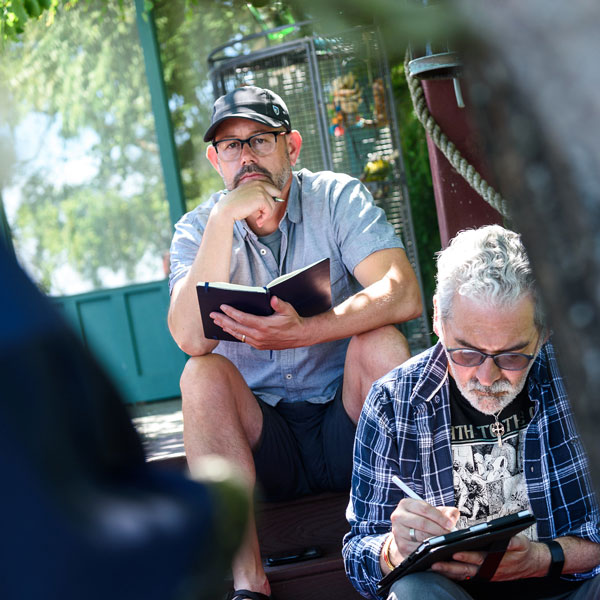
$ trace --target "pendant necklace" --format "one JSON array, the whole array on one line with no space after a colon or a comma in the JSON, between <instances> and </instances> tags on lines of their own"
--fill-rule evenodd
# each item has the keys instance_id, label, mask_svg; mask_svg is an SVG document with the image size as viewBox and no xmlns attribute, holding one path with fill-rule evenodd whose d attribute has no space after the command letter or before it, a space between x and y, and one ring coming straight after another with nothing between
<instances>
[{"instance_id":1,"label":"pendant necklace","mask_svg":"<svg viewBox=\"0 0 600 600\"><path fill-rule=\"evenodd\" d=\"M490 429L491 433L497 436L499 446L502 447L503 443L502 440L502 436L505 432L504 426L500 421L499 423L498 417L502 409L492 416L494 416L495 422L490 425Z\"/></svg>"}]
</instances>

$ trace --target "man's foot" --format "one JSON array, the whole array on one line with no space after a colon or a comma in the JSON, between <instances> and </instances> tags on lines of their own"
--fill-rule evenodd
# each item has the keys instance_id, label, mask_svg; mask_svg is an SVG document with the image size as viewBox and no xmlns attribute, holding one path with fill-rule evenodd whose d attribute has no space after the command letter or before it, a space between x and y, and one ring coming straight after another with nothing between
<instances>
[{"instance_id":1,"label":"man's foot","mask_svg":"<svg viewBox=\"0 0 600 600\"><path fill-rule=\"evenodd\" d=\"M243 589L235 590L228 596L228 600L272 600L271 596L268 596L264 594Z\"/></svg>"}]
</instances>

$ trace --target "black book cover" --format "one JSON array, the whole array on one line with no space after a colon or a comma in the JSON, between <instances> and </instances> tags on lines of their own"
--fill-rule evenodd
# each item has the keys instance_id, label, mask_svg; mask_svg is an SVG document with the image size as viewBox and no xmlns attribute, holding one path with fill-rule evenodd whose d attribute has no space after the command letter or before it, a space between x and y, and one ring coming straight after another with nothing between
<instances>
[{"instance_id":1,"label":"black book cover","mask_svg":"<svg viewBox=\"0 0 600 600\"><path fill-rule=\"evenodd\" d=\"M270 305L270 296L276 296L282 300L291 304L301 317L310 317L331 309L330 258L325 258L303 268L277 278L263 287L254 287L222 282L198 282L197 292L205 338L239 342L242 341L230 335L214 324L209 315L213 312L221 312L220 305L226 304L244 312L260 316L268 316L274 312Z\"/></svg>"},{"instance_id":2,"label":"black book cover","mask_svg":"<svg viewBox=\"0 0 600 600\"><path fill-rule=\"evenodd\" d=\"M476 550L488 551L488 559L491 553L499 554L498 561L508 545L510 538L529 526L535 523L536 518L530 511L526 510L501 517L444 535L431 538L425 541L397 567L381 579L378 584L378 594L385 594L396 580L410 573L426 570L435 562L452 560L452 555L459 551ZM485 561L480 568L480 572L485 567Z\"/></svg>"}]
</instances>

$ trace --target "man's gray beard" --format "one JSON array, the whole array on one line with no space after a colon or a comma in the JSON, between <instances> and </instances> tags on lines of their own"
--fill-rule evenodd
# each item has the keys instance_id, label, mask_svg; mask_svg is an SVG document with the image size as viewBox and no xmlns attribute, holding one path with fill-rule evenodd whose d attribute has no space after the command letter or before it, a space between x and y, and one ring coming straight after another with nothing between
<instances>
[{"instance_id":1,"label":"man's gray beard","mask_svg":"<svg viewBox=\"0 0 600 600\"><path fill-rule=\"evenodd\" d=\"M288 181L289 177L291 176L292 172L291 164L288 163L284 169L283 169L277 174L273 176L274 182L275 187L281 190L285 186Z\"/></svg>"},{"instance_id":2,"label":"man's gray beard","mask_svg":"<svg viewBox=\"0 0 600 600\"><path fill-rule=\"evenodd\" d=\"M464 387L455 377L455 382L460 392L473 408L484 414L493 415L500 412L513 401L522 390L525 384L530 369L528 368L523 374L522 380L513 386L509 381L503 379L495 382L490 386L483 386L474 377ZM486 397L473 393L476 391L491 395ZM493 396L501 392L502 396Z\"/></svg>"},{"instance_id":3,"label":"man's gray beard","mask_svg":"<svg viewBox=\"0 0 600 600\"><path fill-rule=\"evenodd\" d=\"M521 380L513 386L508 380L502 379L495 382L490 386L482 386L477 379L473 377L464 387L455 377L454 380L463 397L469 402L473 408L484 414L492 415L498 414L516 398L523 389L527 380L528 375L540 352L540 346L537 346L534 357L530 362L526 369L523 371ZM473 393L475 390L489 394L506 393L499 397L486 398L482 400L481 396ZM446 352L449 367L452 361Z\"/></svg>"}]
</instances>

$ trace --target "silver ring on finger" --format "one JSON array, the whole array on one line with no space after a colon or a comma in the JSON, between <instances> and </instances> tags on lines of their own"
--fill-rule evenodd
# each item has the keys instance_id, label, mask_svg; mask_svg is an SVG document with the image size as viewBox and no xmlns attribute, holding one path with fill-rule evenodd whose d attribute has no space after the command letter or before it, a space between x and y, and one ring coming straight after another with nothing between
<instances>
[{"instance_id":1,"label":"silver ring on finger","mask_svg":"<svg viewBox=\"0 0 600 600\"><path fill-rule=\"evenodd\" d=\"M418 543L418 540L416 536L415 530L414 528L410 528L409 530L409 534L410 538L413 542Z\"/></svg>"}]
</instances>

